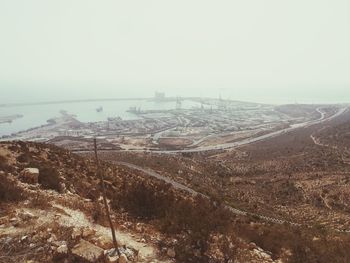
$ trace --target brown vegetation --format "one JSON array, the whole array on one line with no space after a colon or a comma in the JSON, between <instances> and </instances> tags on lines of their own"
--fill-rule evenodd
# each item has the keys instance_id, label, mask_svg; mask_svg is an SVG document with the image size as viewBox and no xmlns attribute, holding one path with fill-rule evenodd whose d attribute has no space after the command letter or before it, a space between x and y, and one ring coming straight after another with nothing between
<instances>
[{"instance_id":1,"label":"brown vegetation","mask_svg":"<svg viewBox=\"0 0 350 263\"><path fill-rule=\"evenodd\" d=\"M0 175L0 202L15 201L23 200L24 199L24 195L22 190L17 184L16 180L15 180L6 174L4 173Z\"/></svg>"},{"instance_id":2,"label":"brown vegetation","mask_svg":"<svg viewBox=\"0 0 350 263\"><path fill-rule=\"evenodd\" d=\"M327 217L328 204L332 209L328 215L339 216L337 223L339 227L348 218L345 213L349 196L345 189L348 188L349 178L344 167L335 170L336 164L324 169L325 161L333 164L332 158L338 158L334 151L320 150L310 142L303 147L298 143L300 137L295 137L294 143L286 147L262 143L259 148L247 147L239 152L232 152L203 159L201 155L191 156L157 156L150 154L124 154L124 160L148 166L167 176L212 196L212 200L199 196L193 196L159 180L149 178L138 172L121 166L100 162L104 174L108 200L111 200L113 218L118 222L141 224L148 226L148 237L160 236L156 241L160 248L167 247L175 248L177 262L226 262L233 260L248 262L255 257L255 248L260 248L274 259L281 259L287 262L347 262L350 256L346 249L350 244L350 238L345 234L332 231L331 217ZM105 225L106 219L100 201L100 184L95 175L96 169L95 162L88 158L83 158L54 146L31 143L7 143L0 146L12 150L12 158L17 158L16 168L9 166L15 175L11 176L4 172L0 174L0 197L3 202L20 201L23 195L11 196L21 192L16 183L16 176L28 165L39 168L40 174L38 189L54 189L61 193L52 192L59 196L70 196L58 202L69 207L82 210L95 222ZM309 216L317 210L320 221L331 223L322 227L314 217L306 226L293 227L288 225L267 223L257 217L234 216L222 204L227 203L262 214L296 220ZM41 195L23 196L32 203L28 206L44 210L48 209L48 204ZM261 152L271 150L271 156L280 156L275 160L271 160ZM65 195L65 191L77 194L80 199L73 199L70 195ZM291 166L301 163L300 170L289 170ZM25 252L29 245L25 243L18 248ZM339 172L339 178L327 171ZM10 157L5 157L3 163L9 163ZM36 255L36 259L44 259L43 255ZM69 246L73 245L67 235ZM67 190L62 191L62 182ZM341 189L338 196L334 194ZM252 155L260 157L252 159Z\"/></svg>"}]
</instances>

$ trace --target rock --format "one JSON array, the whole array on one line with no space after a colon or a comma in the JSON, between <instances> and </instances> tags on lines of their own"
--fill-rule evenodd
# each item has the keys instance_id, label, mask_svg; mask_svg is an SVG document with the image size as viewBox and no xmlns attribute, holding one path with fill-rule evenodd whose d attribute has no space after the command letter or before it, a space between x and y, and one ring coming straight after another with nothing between
<instances>
[{"instance_id":1,"label":"rock","mask_svg":"<svg viewBox=\"0 0 350 263\"><path fill-rule=\"evenodd\" d=\"M121 254L118 260L118 263L127 263L128 261L128 260L125 254Z\"/></svg>"},{"instance_id":2,"label":"rock","mask_svg":"<svg viewBox=\"0 0 350 263\"><path fill-rule=\"evenodd\" d=\"M44 250L44 247L40 247L36 249L36 252L39 253L44 252L45 248Z\"/></svg>"},{"instance_id":3,"label":"rock","mask_svg":"<svg viewBox=\"0 0 350 263\"><path fill-rule=\"evenodd\" d=\"M118 257L116 249L112 248L112 249L105 250L104 252L106 260L107 263L119 262L118 261Z\"/></svg>"},{"instance_id":4,"label":"rock","mask_svg":"<svg viewBox=\"0 0 350 263\"><path fill-rule=\"evenodd\" d=\"M72 194L76 194L76 191L72 185L69 189L69 192Z\"/></svg>"},{"instance_id":5,"label":"rock","mask_svg":"<svg viewBox=\"0 0 350 263\"><path fill-rule=\"evenodd\" d=\"M66 245L67 247L67 242L65 241L55 241L51 243L53 244L53 245L57 247L63 246Z\"/></svg>"},{"instance_id":6,"label":"rock","mask_svg":"<svg viewBox=\"0 0 350 263\"><path fill-rule=\"evenodd\" d=\"M194 256L199 258L201 256L201 252L200 249L194 249L193 252Z\"/></svg>"},{"instance_id":7,"label":"rock","mask_svg":"<svg viewBox=\"0 0 350 263\"><path fill-rule=\"evenodd\" d=\"M173 248L169 248L168 250L167 248L167 255L172 258L175 258L176 254L175 250Z\"/></svg>"},{"instance_id":8,"label":"rock","mask_svg":"<svg viewBox=\"0 0 350 263\"><path fill-rule=\"evenodd\" d=\"M82 235L85 239L85 237L89 237L95 235L96 231L94 229L88 228L87 227L82 230Z\"/></svg>"},{"instance_id":9,"label":"rock","mask_svg":"<svg viewBox=\"0 0 350 263\"><path fill-rule=\"evenodd\" d=\"M290 249L282 248L281 250L281 254L285 257L291 257L293 254L291 250Z\"/></svg>"},{"instance_id":10,"label":"rock","mask_svg":"<svg viewBox=\"0 0 350 263\"><path fill-rule=\"evenodd\" d=\"M35 215L28 211L22 211L18 212L17 216L24 221L27 221L35 217Z\"/></svg>"},{"instance_id":11,"label":"rock","mask_svg":"<svg viewBox=\"0 0 350 263\"><path fill-rule=\"evenodd\" d=\"M118 262L118 256L111 256L107 255L106 258L106 262L109 263L114 263Z\"/></svg>"},{"instance_id":12,"label":"rock","mask_svg":"<svg viewBox=\"0 0 350 263\"><path fill-rule=\"evenodd\" d=\"M143 224L137 223L135 228L137 232L143 232L144 231L144 227L141 225Z\"/></svg>"},{"instance_id":13,"label":"rock","mask_svg":"<svg viewBox=\"0 0 350 263\"><path fill-rule=\"evenodd\" d=\"M56 251L58 252L56 253L63 254L67 254L68 252L68 248L66 244L62 244L64 245L59 246Z\"/></svg>"},{"instance_id":14,"label":"rock","mask_svg":"<svg viewBox=\"0 0 350 263\"><path fill-rule=\"evenodd\" d=\"M264 260L267 261L271 260L271 259L270 255L269 255L260 248L256 249L253 250L253 251L259 258Z\"/></svg>"},{"instance_id":15,"label":"rock","mask_svg":"<svg viewBox=\"0 0 350 263\"><path fill-rule=\"evenodd\" d=\"M54 243L52 242L57 241L57 238L55 234L51 234L50 238L47 239L48 244L49 243Z\"/></svg>"},{"instance_id":16,"label":"rock","mask_svg":"<svg viewBox=\"0 0 350 263\"><path fill-rule=\"evenodd\" d=\"M21 178L23 182L30 184L36 184L38 183L39 169L35 168L25 168L20 174L20 178Z\"/></svg>"},{"instance_id":17,"label":"rock","mask_svg":"<svg viewBox=\"0 0 350 263\"><path fill-rule=\"evenodd\" d=\"M67 189L65 183L61 182L59 185L59 192L62 193L66 192Z\"/></svg>"},{"instance_id":18,"label":"rock","mask_svg":"<svg viewBox=\"0 0 350 263\"><path fill-rule=\"evenodd\" d=\"M88 262L96 262L102 259L104 255L104 250L83 239L72 249L72 254L75 256Z\"/></svg>"},{"instance_id":19,"label":"rock","mask_svg":"<svg viewBox=\"0 0 350 263\"><path fill-rule=\"evenodd\" d=\"M127 230L127 226L124 224L123 224L118 227L122 230Z\"/></svg>"},{"instance_id":20,"label":"rock","mask_svg":"<svg viewBox=\"0 0 350 263\"><path fill-rule=\"evenodd\" d=\"M22 236L21 239L22 242L28 239L28 236L26 235L24 236Z\"/></svg>"},{"instance_id":21,"label":"rock","mask_svg":"<svg viewBox=\"0 0 350 263\"><path fill-rule=\"evenodd\" d=\"M219 238L218 236L212 236L212 240L214 243L218 242Z\"/></svg>"},{"instance_id":22,"label":"rock","mask_svg":"<svg viewBox=\"0 0 350 263\"><path fill-rule=\"evenodd\" d=\"M73 238L71 239L75 239L81 236L82 234L82 230L79 228L74 227L72 233L71 237Z\"/></svg>"},{"instance_id":23,"label":"rock","mask_svg":"<svg viewBox=\"0 0 350 263\"><path fill-rule=\"evenodd\" d=\"M128 259L134 258L135 254L135 252L131 249L127 247L120 247L119 249L120 253L125 255Z\"/></svg>"},{"instance_id":24,"label":"rock","mask_svg":"<svg viewBox=\"0 0 350 263\"><path fill-rule=\"evenodd\" d=\"M99 237L95 239L94 243L98 246L105 249L109 249L109 248L114 245L113 244L111 239L106 237L107 236L99 236Z\"/></svg>"}]
</instances>

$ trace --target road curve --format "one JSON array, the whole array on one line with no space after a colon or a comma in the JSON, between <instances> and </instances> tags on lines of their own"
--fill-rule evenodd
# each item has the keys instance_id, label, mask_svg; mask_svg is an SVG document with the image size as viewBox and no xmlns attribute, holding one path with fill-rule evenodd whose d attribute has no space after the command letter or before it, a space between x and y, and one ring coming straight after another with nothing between
<instances>
[{"instance_id":1,"label":"road curve","mask_svg":"<svg viewBox=\"0 0 350 263\"><path fill-rule=\"evenodd\" d=\"M161 180L170 184L175 188L185 191L193 195L199 195L206 198L210 198L210 197L195 190L160 174L149 168L144 168L137 165L125 162L115 161L109 161L109 162L120 165L125 166L131 169L137 170L143 173L148 176ZM302 224L293 222L286 220L276 218L263 215L246 211L241 209L238 209L228 205L225 205L225 208L231 212L236 215L251 216L256 217L264 221L273 223L282 224L288 224L292 226L303 226L308 227ZM330 229L330 230L338 232L350 234L350 230Z\"/></svg>"},{"instance_id":2,"label":"road curve","mask_svg":"<svg viewBox=\"0 0 350 263\"><path fill-rule=\"evenodd\" d=\"M161 175L153 170L148 168L144 168L131 163L115 161L108 161L115 164L122 165L132 169L140 171L146 175L163 181L172 185L174 188L185 191L191 194L192 195L199 195L206 198L210 197L206 195L194 190L167 177ZM281 224L286 223L296 226L300 226L301 224L296 223L285 220L270 217L238 209L228 205L225 205L225 208L232 212L232 213L237 215L252 216L257 217L265 221L270 222Z\"/></svg>"}]
</instances>

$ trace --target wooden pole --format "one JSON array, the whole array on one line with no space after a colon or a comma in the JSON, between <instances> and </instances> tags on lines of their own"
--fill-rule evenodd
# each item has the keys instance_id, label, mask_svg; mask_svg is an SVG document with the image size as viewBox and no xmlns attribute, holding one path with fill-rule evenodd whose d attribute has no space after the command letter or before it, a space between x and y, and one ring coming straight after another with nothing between
<instances>
[{"instance_id":1,"label":"wooden pole","mask_svg":"<svg viewBox=\"0 0 350 263\"><path fill-rule=\"evenodd\" d=\"M113 243L114 246L117 251L118 256L120 256L120 252L118 247L118 243L116 239L115 231L112 220L110 214L110 212L106 196L106 193L104 179L103 173L101 171L98 157L97 152L97 142L95 137L94 139L94 149L96 162L97 168L97 174L100 179L102 190L103 201L110 226L112 235Z\"/></svg>"}]
</instances>

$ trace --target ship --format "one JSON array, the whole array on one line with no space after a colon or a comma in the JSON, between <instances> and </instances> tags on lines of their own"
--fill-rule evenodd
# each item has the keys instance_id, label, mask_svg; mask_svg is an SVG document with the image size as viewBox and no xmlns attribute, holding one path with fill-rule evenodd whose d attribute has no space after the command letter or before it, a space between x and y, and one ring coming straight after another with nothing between
<instances>
[{"instance_id":1,"label":"ship","mask_svg":"<svg viewBox=\"0 0 350 263\"><path fill-rule=\"evenodd\" d=\"M112 122L113 121L122 121L122 118L118 116L116 117L108 117L107 120Z\"/></svg>"},{"instance_id":2,"label":"ship","mask_svg":"<svg viewBox=\"0 0 350 263\"><path fill-rule=\"evenodd\" d=\"M135 114L140 114L141 112L141 108L139 107L140 108L134 107L129 107L129 110L128 108L127 112Z\"/></svg>"},{"instance_id":3,"label":"ship","mask_svg":"<svg viewBox=\"0 0 350 263\"><path fill-rule=\"evenodd\" d=\"M13 115L0 117L0 123L11 123L15 120L19 118L21 118L24 116L20 114L15 114L17 115Z\"/></svg>"},{"instance_id":4,"label":"ship","mask_svg":"<svg viewBox=\"0 0 350 263\"><path fill-rule=\"evenodd\" d=\"M103 111L103 107L101 106L97 108L96 109L97 112L102 112Z\"/></svg>"}]
</instances>

